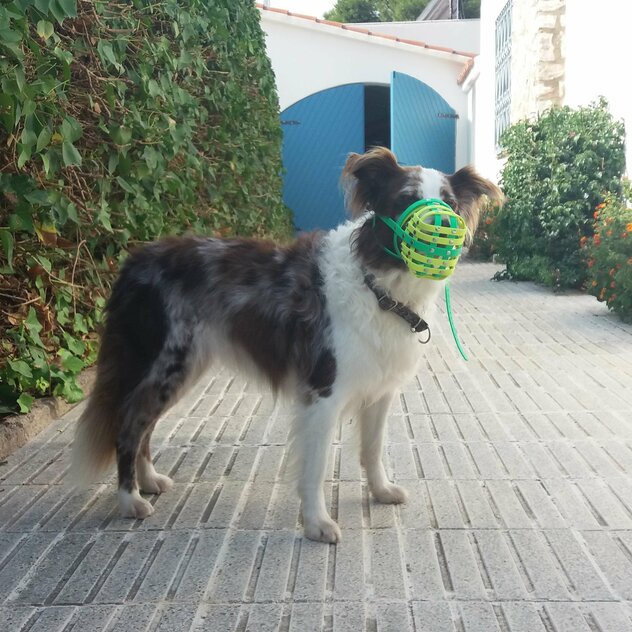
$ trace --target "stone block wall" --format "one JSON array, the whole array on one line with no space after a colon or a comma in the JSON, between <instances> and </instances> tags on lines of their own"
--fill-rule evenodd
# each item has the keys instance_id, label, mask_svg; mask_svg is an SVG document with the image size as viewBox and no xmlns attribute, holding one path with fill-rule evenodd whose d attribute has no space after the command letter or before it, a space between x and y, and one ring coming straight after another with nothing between
<instances>
[{"instance_id":1,"label":"stone block wall","mask_svg":"<svg viewBox=\"0 0 632 632\"><path fill-rule=\"evenodd\" d=\"M566 0L513 0L512 21L512 52L511 71L512 75L511 116L512 123L524 118L530 118L552 106L563 104L565 93L565 69L564 46Z\"/></svg>"}]
</instances>

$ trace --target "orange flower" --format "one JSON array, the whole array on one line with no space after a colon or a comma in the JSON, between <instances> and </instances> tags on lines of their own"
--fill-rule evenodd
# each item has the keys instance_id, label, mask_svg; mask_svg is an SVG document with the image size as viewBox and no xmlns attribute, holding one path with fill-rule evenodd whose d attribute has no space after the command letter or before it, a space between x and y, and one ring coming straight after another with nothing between
<instances>
[{"instance_id":1,"label":"orange flower","mask_svg":"<svg viewBox=\"0 0 632 632\"><path fill-rule=\"evenodd\" d=\"M592 287L596 287L597 285L597 281L595 280L593 280L591 285Z\"/></svg>"},{"instance_id":2,"label":"orange flower","mask_svg":"<svg viewBox=\"0 0 632 632\"><path fill-rule=\"evenodd\" d=\"M599 215L599 211L595 211L593 215L594 218L597 219L598 219Z\"/></svg>"},{"instance_id":3,"label":"orange flower","mask_svg":"<svg viewBox=\"0 0 632 632\"><path fill-rule=\"evenodd\" d=\"M487 218L485 221L485 222L486 225L490 225L492 223L492 219L491 218Z\"/></svg>"},{"instance_id":4,"label":"orange flower","mask_svg":"<svg viewBox=\"0 0 632 632\"><path fill-rule=\"evenodd\" d=\"M632 222L628 222L626 226L626 231L631 232L632 232Z\"/></svg>"},{"instance_id":5,"label":"orange flower","mask_svg":"<svg viewBox=\"0 0 632 632\"><path fill-rule=\"evenodd\" d=\"M595 245L598 246L601 244L601 239L599 234L595 234L594 239L594 241L593 239Z\"/></svg>"},{"instance_id":6,"label":"orange flower","mask_svg":"<svg viewBox=\"0 0 632 632\"><path fill-rule=\"evenodd\" d=\"M601 204L597 205L596 209L602 209L606 207L606 204L604 203L599 203Z\"/></svg>"},{"instance_id":7,"label":"orange flower","mask_svg":"<svg viewBox=\"0 0 632 632\"><path fill-rule=\"evenodd\" d=\"M586 236L582 236L580 239L580 245L583 246L584 246L587 240L587 238Z\"/></svg>"}]
</instances>

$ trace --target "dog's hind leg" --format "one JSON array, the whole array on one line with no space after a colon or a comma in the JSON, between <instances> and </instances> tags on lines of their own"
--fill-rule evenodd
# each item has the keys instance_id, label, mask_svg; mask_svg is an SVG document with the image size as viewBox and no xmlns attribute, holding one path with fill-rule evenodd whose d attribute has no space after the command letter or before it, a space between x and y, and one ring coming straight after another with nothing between
<instances>
[{"instance_id":1,"label":"dog's hind leg","mask_svg":"<svg viewBox=\"0 0 632 632\"><path fill-rule=\"evenodd\" d=\"M298 490L302 503L302 512L305 536L309 539L331 543L337 543L341 538L340 529L330 516L325 502L324 485L328 455L340 411L338 405L330 398L318 398L315 402L302 408L296 417L290 441L290 456L298 477Z\"/></svg>"},{"instance_id":2,"label":"dog's hind leg","mask_svg":"<svg viewBox=\"0 0 632 632\"><path fill-rule=\"evenodd\" d=\"M393 396L389 394L361 410L359 415L361 442L361 463L366 471L369 489L378 502L396 504L405 502L408 496L405 489L390 482L387 476L382 459L384 439L386 427L386 418Z\"/></svg>"},{"instance_id":3,"label":"dog's hind leg","mask_svg":"<svg viewBox=\"0 0 632 632\"><path fill-rule=\"evenodd\" d=\"M151 456L150 447L151 432L152 434L155 423L146 432L141 441L140 448L136 462L138 483L140 490L146 493L157 494L169 491L173 485L172 479L165 475L157 472L154 467Z\"/></svg>"},{"instance_id":4,"label":"dog's hind leg","mask_svg":"<svg viewBox=\"0 0 632 632\"><path fill-rule=\"evenodd\" d=\"M119 505L123 516L143 519L153 513L153 506L146 500L140 496L139 488L146 492L157 493L168 491L172 485L171 479L156 472L151 461L149 449L149 442L155 423L163 412L178 399L183 392L188 372L185 368L184 358L187 352L179 351L177 360L170 351L165 351L154 369L158 377L147 377L132 393L127 403L122 425L117 438L117 456L119 491Z\"/></svg>"},{"instance_id":5,"label":"dog's hind leg","mask_svg":"<svg viewBox=\"0 0 632 632\"><path fill-rule=\"evenodd\" d=\"M161 414L163 407L158 404L158 391L153 384L145 384L137 387L130 400L117 440L117 459L119 488L118 495L120 509L123 516L142 519L153 513L153 505L140 496L137 480L137 461L140 455L140 446L144 436ZM146 474L146 469L142 469L142 473Z\"/></svg>"}]
</instances>

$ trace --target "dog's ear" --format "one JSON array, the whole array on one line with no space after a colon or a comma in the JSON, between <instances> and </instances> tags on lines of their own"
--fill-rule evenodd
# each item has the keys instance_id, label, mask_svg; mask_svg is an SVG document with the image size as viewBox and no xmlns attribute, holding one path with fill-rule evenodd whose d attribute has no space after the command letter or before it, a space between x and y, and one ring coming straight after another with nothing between
<instances>
[{"instance_id":1,"label":"dog's ear","mask_svg":"<svg viewBox=\"0 0 632 632\"><path fill-rule=\"evenodd\" d=\"M465 221L468 229L468 242L472 239L478 225L481 208L487 199L493 203L501 203L505 200L502 191L495 184L479 175L472 166L466 166L447 178L457 202L458 212Z\"/></svg>"},{"instance_id":2,"label":"dog's ear","mask_svg":"<svg viewBox=\"0 0 632 632\"><path fill-rule=\"evenodd\" d=\"M347 207L352 217L356 217L368 210L372 210L377 213L386 212L384 206L389 199L389 195L405 175L405 171L398 165L395 155L389 150L380 146L370 150L364 154L350 153L342 173L342 183Z\"/></svg>"}]
</instances>

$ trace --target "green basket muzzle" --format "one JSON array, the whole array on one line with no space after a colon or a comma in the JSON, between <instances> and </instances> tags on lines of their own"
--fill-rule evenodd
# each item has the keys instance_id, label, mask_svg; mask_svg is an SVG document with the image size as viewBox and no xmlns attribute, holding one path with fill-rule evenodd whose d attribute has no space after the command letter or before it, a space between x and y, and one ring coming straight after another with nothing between
<instances>
[{"instance_id":1,"label":"green basket muzzle","mask_svg":"<svg viewBox=\"0 0 632 632\"><path fill-rule=\"evenodd\" d=\"M461 253L467 231L464 220L458 215L444 201L437 199L422 199L409 206L396 221L388 217L378 216L393 232L393 250L383 247L386 252L403 261L411 272L418 277L438 280L447 278L453 273Z\"/></svg>"}]
</instances>

